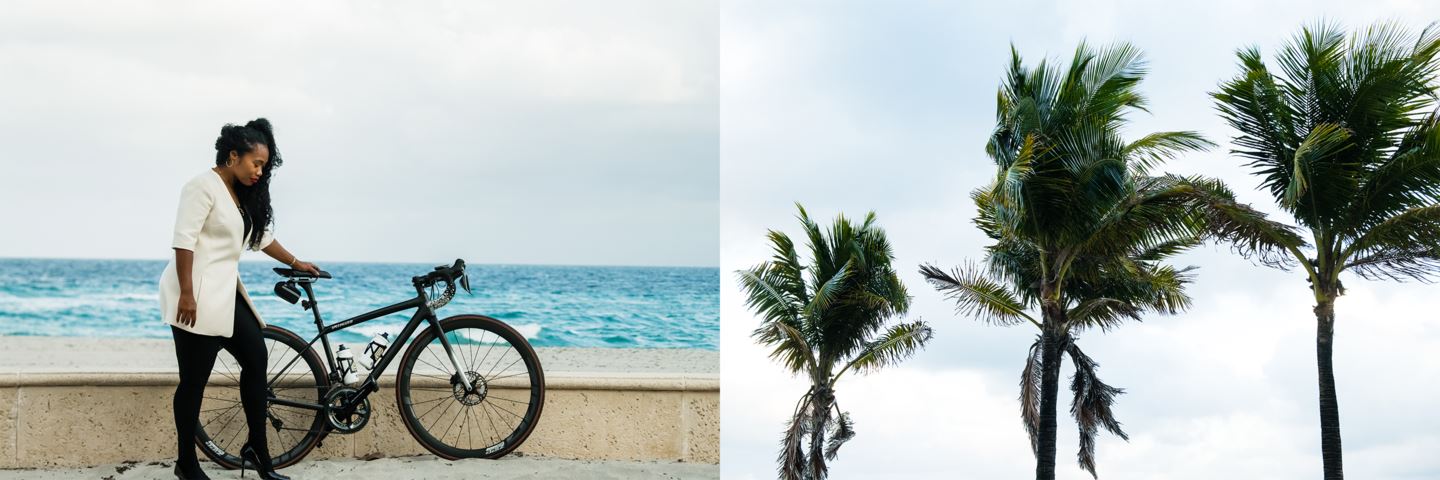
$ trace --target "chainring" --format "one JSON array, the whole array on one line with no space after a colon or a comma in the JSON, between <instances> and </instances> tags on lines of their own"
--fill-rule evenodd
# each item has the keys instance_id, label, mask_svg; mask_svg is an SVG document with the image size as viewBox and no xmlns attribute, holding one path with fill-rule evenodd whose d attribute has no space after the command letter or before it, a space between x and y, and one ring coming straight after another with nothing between
<instances>
[{"instance_id":1,"label":"chainring","mask_svg":"<svg viewBox=\"0 0 1440 480\"><path fill-rule=\"evenodd\" d=\"M357 389L345 386L336 386L326 395L325 412L326 420L332 430L342 434L349 434L359 431L368 423L372 410L368 397L355 407L354 412L343 414L340 410L345 403L360 393Z\"/></svg>"}]
</instances>

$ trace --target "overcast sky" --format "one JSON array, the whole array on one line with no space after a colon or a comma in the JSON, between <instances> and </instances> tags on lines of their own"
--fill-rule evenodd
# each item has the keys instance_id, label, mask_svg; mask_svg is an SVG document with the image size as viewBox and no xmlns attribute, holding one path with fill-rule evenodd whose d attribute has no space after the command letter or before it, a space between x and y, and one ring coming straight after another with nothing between
<instances>
[{"instance_id":1,"label":"overcast sky","mask_svg":"<svg viewBox=\"0 0 1440 480\"><path fill-rule=\"evenodd\" d=\"M304 260L436 262L461 257L473 263L666 265L714 266L718 261L717 5L712 1L618 1L602 2L5 2L0 5L0 203L0 257L167 258L180 186L214 162L213 143L222 125L269 117L285 162L272 180L276 238Z\"/></svg>"},{"instance_id":2,"label":"overcast sky","mask_svg":"<svg viewBox=\"0 0 1440 480\"><path fill-rule=\"evenodd\" d=\"M1019 418L1017 383L1034 328L998 328L960 317L918 275L918 264L932 262L947 267L981 257L984 238L974 229L968 192L985 183L995 168L982 149L993 122L995 94L1013 42L1031 65L1047 56L1067 59L1082 37L1097 43L1128 39L1147 52L1152 72L1141 86L1154 113L1135 115L1130 137L1154 130L1194 129L1223 144L1221 149L1173 162L1165 170L1222 177L1246 200L1273 212L1272 199L1226 150L1232 133L1215 114L1207 92L1236 73L1234 49L1256 43L1269 56L1302 24L1326 16L1357 28L1378 19L1402 19L1415 29L1440 17L1440 5L1417 2L1177 2L725 2L721 5L721 201L723 478L772 478L782 425L806 384L783 373L748 336L758 321L745 309L732 272L767 259L766 227L797 233L792 202L799 201L826 222L840 211L855 218L875 209L897 252L896 265L915 299L909 318L924 318L936 328L929 349L899 368L841 381L837 401L852 414L858 435L832 464L832 478L1027 478L1035 463ZM1100 365L1100 378L1127 390L1115 408L1131 441L1102 434L1097 449L1101 479L1303 479L1321 476L1312 302L1300 273L1269 270L1232 256L1225 247L1204 247L1177 260L1182 265L1199 265L1194 309L1177 317L1151 317L1108 334L1084 333L1078 342ZM1346 277L1347 294L1339 300L1335 357L1347 472L1352 479L1440 479L1440 384L1440 289L1437 285L1377 283ZM1063 387L1057 462L1060 479L1090 478L1075 463L1077 434ZM1073 371L1067 360L1062 383Z\"/></svg>"}]
</instances>

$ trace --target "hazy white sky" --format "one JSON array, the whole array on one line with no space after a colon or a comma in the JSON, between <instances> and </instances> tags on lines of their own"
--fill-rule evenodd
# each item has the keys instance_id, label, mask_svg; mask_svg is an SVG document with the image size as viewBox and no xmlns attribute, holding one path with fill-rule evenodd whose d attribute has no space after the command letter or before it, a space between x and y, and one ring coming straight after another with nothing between
<instances>
[{"instance_id":1,"label":"hazy white sky","mask_svg":"<svg viewBox=\"0 0 1440 480\"><path fill-rule=\"evenodd\" d=\"M732 272L768 258L765 228L797 232L792 202L801 201L820 219L876 211L897 252L897 266L915 298L910 317L925 318L937 329L929 349L899 368L841 381L837 399L853 416L858 434L832 465L832 478L1027 478L1035 468L1017 408L1019 374L1034 329L990 327L954 314L950 305L922 281L917 266L930 261L946 267L981 257L984 239L973 227L969 191L985 183L994 168L982 149L993 122L995 93L1013 41L1028 62L1070 55L1082 37L1097 43L1130 40L1147 52L1152 72L1142 86L1154 114L1135 116L1133 133L1192 128L1223 144L1233 135L1216 115L1206 93L1235 72L1234 48L1257 43L1268 53L1302 24L1326 16L1357 28L1377 19L1401 19L1416 28L1440 17L1440 5L1420 2L1041 2L769 2L756 0L721 3L721 90L722 450L722 478L772 478L782 425L805 385L781 371L748 336L758 322L744 307ZM1313 318L1305 280L1297 273L1265 269L1230 255L1226 248L1205 247L1183 257L1179 264L1200 266L1192 311L1173 317L1153 317L1105 335L1090 333L1078 339L1108 383L1127 389L1115 408L1132 440L1100 436L1097 468L1102 479L1299 479L1320 477ZM1440 416L1432 408L1440 399L1440 304L1437 285L1374 283L1351 277L1339 305L1335 360L1348 473L1352 479L1440 479ZM1167 170L1223 177L1247 200L1272 211L1271 200L1224 147L1172 163ZM1058 464L1061 479L1090 478L1075 463L1077 434L1062 393Z\"/></svg>"},{"instance_id":2,"label":"hazy white sky","mask_svg":"<svg viewBox=\"0 0 1440 480\"><path fill-rule=\"evenodd\" d=\"M0 5L0 213L0 257L165 258L181 184L213 164L213 143L223 123L269 117L285 160L272 184L277 240L306 260L439 262L462 257L473 263L715 265L718 260L717 5L712 1L683 2L623 0L607 2L47 2L5 2Z\"/></svg>"}]
</instances>

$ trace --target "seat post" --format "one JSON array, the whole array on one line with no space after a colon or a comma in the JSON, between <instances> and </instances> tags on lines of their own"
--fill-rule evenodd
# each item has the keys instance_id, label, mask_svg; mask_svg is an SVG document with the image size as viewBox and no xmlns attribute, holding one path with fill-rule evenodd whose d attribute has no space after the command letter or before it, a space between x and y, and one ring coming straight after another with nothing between
<instances>
[{"instance_id":1,"label":"seat post","mask_svg":"<svg viewBox=\"0 0 1440 480\"><path fill-rule=\"evenodd\" d=\"M305 292L308 298L308 307L312 312L317 328L323 329L323 325L321 316L318 310L318 304L315 299L311 285L311 281L302 281L297 283L299 283Z\"/></svg>"}]
</instances>

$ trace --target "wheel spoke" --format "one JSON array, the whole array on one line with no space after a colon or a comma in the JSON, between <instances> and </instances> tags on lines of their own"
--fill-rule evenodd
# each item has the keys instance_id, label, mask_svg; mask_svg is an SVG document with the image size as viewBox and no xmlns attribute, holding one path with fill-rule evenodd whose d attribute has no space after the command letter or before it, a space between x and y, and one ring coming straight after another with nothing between
<instances>
[{"instance_id":1,"label":"wheel spoke","mask_svg":"<svg viewBox=\"0 0 1440 480\"><path fill-rule=\"evenodd\" d=\"M445 405L445 408L440 410L438 418L442 419L454 404L455 403L449 403L447 402L442 404ZM429 431L434 431L434 429L427 427L426 430ZM438 426L438 419L436 424L431 426Z\"/></svg>"},{"instance_id":2,"label":"wheel spoke","mask_svg":"<svg viewBox=\"0 0 1440 480\"><path fill-rule=\"evenodd\" d=\"M465 433L467 440L467 444L471 450L473 447L473 440L469 426L470 416L470 409L466 409L465 416L465 422L462 426L462 429Z\"/></svg>"},{"instance_id":3,"label":"wheel spoke","mask_svg":"<svg viewBox=\"0 0 1440 480\"><path fill-rule=\"evenodd\" d=\"M236 404L229 407L225 407L226 411L215 415L210 421L205 423L202 427L207 427L212 422L219 419L220 417L230 413L229 410L239 408L239 403L237 402Z\"/></svg>"},{"instance_id":4,"label":"wheel spoke","mask_svg":"<svg viewBox=\"0 0 1440 480\"><path fill-rule=\"evenodd\" d=\"M505 401L528 406L530 402L523 402L515 400L505 398L491 395L493 396L487 396L487 399L503 400Z\"/></svg>"},{"instance_id":5,"label":"wheel spoke","mask_svg":"<svg viewBox=\"0 0 1440 480\"><path fill-rule=\"evenodd\" d=\"M455 416L447 427L445 431L440 438L443 442L448 435L449 431L453 428L455 423L460 417L458 410ZM461 409L469 410L466 406L462 404Z\"/></svg>"},{"instance_id":6,"label":"wheel spoke","mask_svg":"<svg viewBox=\"0 0 1440 480\"><path fill-rule=\"evenodd\" d=\"M506 371L520 361L523 360L523 357L518 357L504 368L506 369L501 371L503 372ZM494 366L490 370L486 375L487 378L492 376L494 372ZM498 361L496 365L498 366Z\"/></svg>"},{"instance_id":7,"label":"wheel spoke","mask_svg":"<svg viewBox=\"0 0 1440 480\"><path fill-rule=\"evenodd\" d=\"M505 412L516 418L523 420L524 418L523 416L515 414L509 410L494 404L490 404L489 402L481 402L484 404L500 410Z\"/></svg>"},{"instance_id":8,"label":"wheel spoke","mask_svg":"<svg viewBox=\"0 0 1440 480\"><path fill-rule=\"evenodd\" d=\"M482 412L485 413L487 420L491 426L492 430L495 434L494 441L490 442L492 445L500 440L502 440L506 437L500 429L495 425L494 418L491 416L489 411L482 407Z\"/></svg>"},{"instance_id":9,"label":"wheel spoke","mask_svg":"<svg viewBox=\"0 0 1440 480\"><path fill-rule=\"evenodd\" d=\"M436 405L432 406L424 413L416 417L418 420L423 418L440 405L442 404L438 403ZM450 396L446 395L448 396L443 396L438 398L437 400L441 400L445 399ZM447 410L449 408L449 404L445 404Z\"/></svg>"},{"instance_id":10,"label":"wheel spoke","mask_svg":"<svg viewBox=\"0 0 1440 480\"><path fill-rule=\"evenodd\" d=\"M507 378L515 377L523 375L529 377L529 371L521 371L511 374L491 377L486 381L492 381Z\"/></svg>"}]
</instances>

